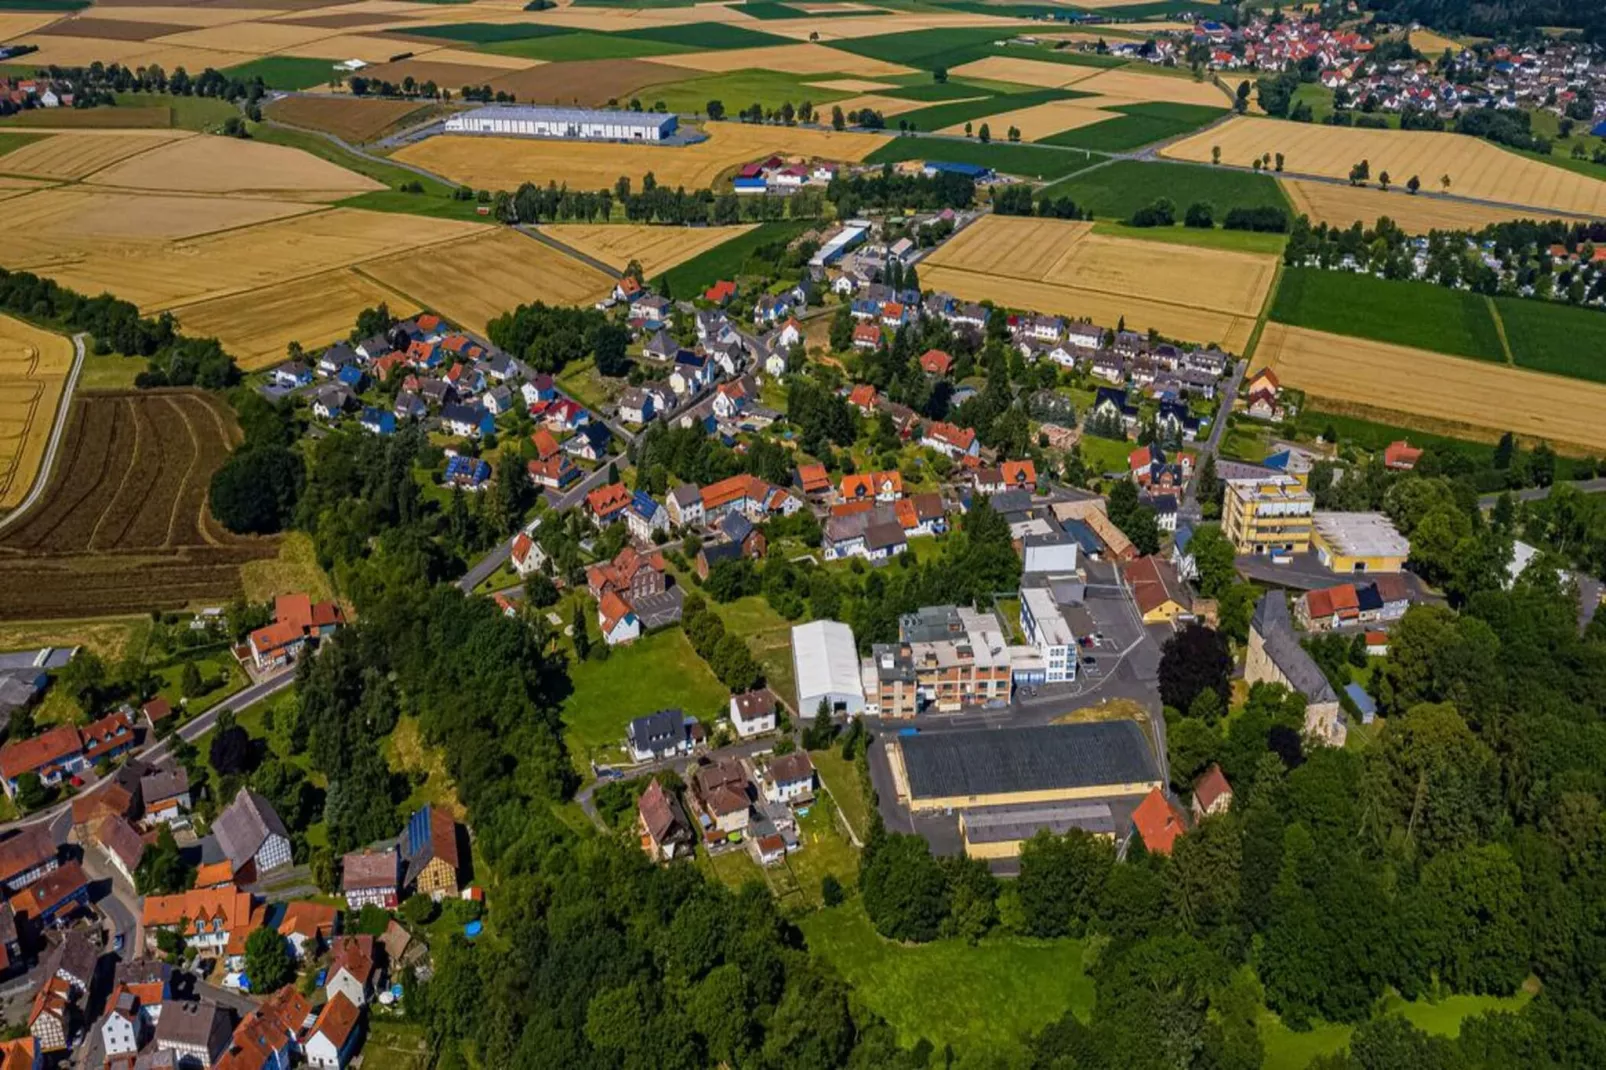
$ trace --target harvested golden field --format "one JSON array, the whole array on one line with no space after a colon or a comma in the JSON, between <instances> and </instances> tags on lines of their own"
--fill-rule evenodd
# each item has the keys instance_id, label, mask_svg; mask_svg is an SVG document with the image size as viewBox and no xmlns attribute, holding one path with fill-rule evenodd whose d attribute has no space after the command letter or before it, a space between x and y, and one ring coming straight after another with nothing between
<instances>
[{"instance_id":1,"label":"harvested golden field","mask_svg":"<svg viewBox=\"0 0 1606 1070\"><path fill-rule=\"evenodd\" d=\"M1564 218L1565 213L1529 212L1449 199L1429 193L1411 195L1397 187L1386 193L1374 187L1360 188L1324 183L1283 179L1282 185L1297 213L1308 215L1313 221L1346 227L1358 220L1368 227L1384 214L1411 234L1424 234L1434 229L1480 229L1491 224L1532 216Z\"/></svg>"},{"instance_id":2,"label":"harvested golden field","mask_svg":"<svg viewBox=\"0 0 1606 1070\"><path fill-rule=\"evenodd\" d=\"M430 251L428 255L402 254L362 265L361 273L458 323L483 331L490 319L537 299L552 304L586 304L600 299L610 291L615 280L531 237L504 227Z\"/></svg>"},{"instance_id":3,"label":"harvested golden field","mask_svg":"<svg viewBox=\"0 0 1606 1070\"><path fill-rule=\"evenodd\" d=\"M840 107L846 116L867 109L872 110L886 118L890 118L911 111L929 107L931 103L869 93L831 102L831 108ZM979 96L959 98L945 103L957 103L981 98Z\"/></svg>"},{"instance_id":4,"label":"harvested golden field","mask_svg":"<svg viewBox=\"0 0 1606 1070\"><path fill-rule=\"evenodd\" d=\"M695 227L592 224L553 224L539 228L561 243L614 267L621 273L632 259L639 261L645 274L652 277L752 229L752 225Z\"/></svg>"},{"instance_id":5,"label":"harvested golden field","mask_svg":"<svg viewBox=\"0 0 1606 1070\"><path fill-rule=\"evenodd\" d=\"M337 200L354 194L386 188L380 183L300 150L262 142L201 135L178 141L99 172L94 177L94 185L149 191L250 195L296 194L323 200Z\"/></svg>"},{"instance_id":6,"label":"harvested golden field","mask_svg":"<svg viewBox=\"0 0 1606 1070\"><path fill-rule=\"evenodd\" d=\"M708 187L725 171L768 154L776 154L841 161L857 161L888 140L886 136L723 122L707 124L707 139L688 147L574 142L569 141L441 135L409 145L395 153L395 158L478 188L512 190L527 180L544 186L549 180L580 189L610 188L622 174L636 183L650 170L662 186Z\"/></svg>"},{"instance_id":7,"label":"harvested golden field","mask_svg":"<svg viewBox=\"0 0 1606 1070\"><path fill-rule=\"evenodd\" d=\"M763 69L801 75L838 74L871 78L913 73L911 68L810 43L675 54L654 57L652 62L710 73L752 69Z\"/></svg>"},{"instance_id":8,"label":"harvested golden field","mask_svg":"<svg viewBox=\"0 0 1606 1070\"><path fill-rule=\"evenodd\" d=\"M109 5L103 0L96 8L106 10L121 21L139 21L171 24L189 27L220 25L268 17L278 13L269 9L255 9L221 8L208 5Z\"/></svg>"},{"instance_id":9,"label":"harvested golden field","mask_svg":"<svg viewBox=\"0 0 1606 1070\"><path fill-rule=\"evenodd\" d=\"M336 36L335 32L325 28L298 26L275 22L243 22L220 26L192 29L160 38L161 43L197 48L261 54L274 53L313 41Z\"/></svg>"},{"instance_id":10,"label":"harvested golden field","mask_svg":"<svg viewBox=\"0 0 1606 1070\"><path fill-rule=\"evenodd\" d=\"M45 271L62 283L90 294L108 290L139 305L147 313L270 286L397 253L428 260L417 250L488 230L483 224L338 208L182 241L129 243L123 246L93 249Z\"/></svg>"},{"instance_id":11,"label":"harvested golden field","mask_svg":"<svg viewBox=\"0 0 1606 1070\"><path fill-rule=\"evenodd\" d=\"M345 96L323 97L301 95L284 97L274 101L264 110L272 120L295 126L327 132L354 144L371 140L402 121L408 115L429 106L409 101L368 99Z\"/></svg>"},{"instance_id":12,"label":"harvested golden field","mask_svg":"<svg viewBox=\"0 0 1606 1070\"><path fill-rule=\"evenodd\" d=\"M1240 116L1217 128L1165 148L1161 155L1199 162L1210 162L1213 145L1221 148L1223 163L1246 166L1265 153L1283 153L1285 172L1346 179L1353 164L1366 159L1374 179L1386 170L1400 186L1415 174L1427 189L1443 189L1439 176L1449 176L1451 193L1509 204L1606 218L1606 182L1508 152L1486 141L1451 133L1343 128Z\"/></svg>"},{"instance_id":13,"label":"harvested golden field","mask_svg":"<svg viewBox=\"0 0 1606 1070\"><path fill-rule=\"evenodd\" d=\"M180 46L164 45L159 42L147 42L147 51L142 51L124 60L125 65L136 67L162 66L165 71L172 71L181 66L188 71L203 71L208 67L220 70L250 62L257 58L254 54Z\"/></svg>"},{"instance_id":14,"label":"harvested golden field","mask_svg":"<svg viewBox=\"0 0 1606 1070\"><path fill-rule=\"evenodd\" d=\"M987 116L985 120L990 126L994 138L1001 139L1010 127L1019 128L1022 141L1033 141L1064 131L1089 125L1117 117L1121 114L1087 106L1081 99L1050 102L1029 107ZM966 123L960 122L937 132L945 134L964 134Z\"/></svg>"},{"instance_id":15,"label":"harvested golden field","mask_svg":"<svg viewBox=\"0 0 1606 1070\"><path fill-rule=\"evenodd\" d=\"M290 341L300 342L308 351L345 337L361 311L385 302L397 317L419 312L419 306L350 269L341 269L174 309L175 314L186 332L201 337L216 336L244 370L251 371L284 361Z\"/></svg>"},{"instance_id":16,"label":"harvested golden field","mask_svg":"<svg viewBox=\"0 0 1606 1070\"><path fill-rule=\"evenodd\" d=\"M63 12L0 11L0 41L7 41L22 37L63 18Z\"/></svg>"},{"instance_id":17,"label":"harvested golden field","mask_svg":"<svg viewBox=\"0 0 1606 1070\"><path fill-rule=\"evenodd\" d=\"M1412 47L1425 55L1431 60L1436 60L1447 50L1458 53L1462 50L1461 43L1427 29L1412 29L1409 34L1409 42Z\"/></svg>"},{"instance_id":18,"label":"harvested golden field","mask_svg":"<svg viewBox=\"0 0 1606 1070\"><path fill-rule=\"evenodd\" d=\"M0 510L9 510L21 502L35 481L54 422L66 377L73 361L74 346L67 337L40 329L9 316L0 315Z\"/></svg>"},{"instance_id":19,"label":"harvested golden field","mask_svg":"<svg viewBox=\"0 0 1606 1070\"><path fill-rule=\"evenodd\" d=\"M1476 361L1268 322L1261 337L1255 360L1274 369L1283 383L1303 390L1309 395L1358 412L1401 413L1435 422L1434 430L1470 432L1490 442L1506 430L1581 452L1597 454L1606 447L1606 386L1483 361Z\"/></svg>"},{"instance_id":20,"label":"harvested golden field","mask_svg":"<svg viewBox=\"0 0 1606 1070\"><path fill-rule=\"evenodd\" d=\"M1126 99L1130 101L1179 103L1215 107L1227 107L1231 102L1227 94L1210 82L1197 82L1187 77L1171 76L1121 69L1095 71L1094 77L1079 81L1076 85L1077 90Z\"/></svg>"},{"instance_id":21,"label":"harvested golden field","mask_svg":"<svg viewBox=\"0 0 1606 1070\"><path fill-rule=\"evenodd\" d=\"M151 50L152 44L135 41L114 41L91 37L57 36L41 36L29 42L37 41L38 51L28 54L25 60L29 65L43 67L54 65L65 67L87 66L97 61L108 63L122 62L139 53Z\"/></svg>"},{"instance_id":22,"label":"harvested golden field","mask_svg":"<svg viewBox=\"0 0 1606 1070\"><path fill-rule=\"evenodd\" d=\"M185 239L316 211L318 206L292 202L237 198L113 193L77 186L37 190L7 207L6 263L10 266L22 266L65 254L89 254L114 242Z\"/></svg>"},{"instance_id":23,"label":"harvested golden field","mask_svg":"<svg viewBox=\"0 0 1606 1070\"><path fill-rule=\"evenodd\" d=\"M163 133L105 130L93 132L62 132L31 142L5 154L3 164L5 173L36 178L80 179L127 158L162 147L190 135L176 132Z\"/></svg>"},{"instance_id":24,"label":"harvested golden field","mask_svg":"<svg viewBox=\"0 0 1606 1070\"><path fill-rule=\"evenodd\" d=\"M956 67L949 72L952 77L1014 83L1044 88L1064 88L1091 78L1101 72L1101 68L1076 66L1049 61L999 56L989 56Z\"/></svg>"},{"instance_id":25,"label":"harvested golden field","mask_svg":"<svg viewBox=\"0 0 1606 1070\"><path fill-rule=\"evenodd\" d=\"M1124 316L1129 325L1199 342L1215 342L1240 353L1265 300L1276 271L1276 257L1094 235L1091 224L993 215L981 219L928 257L921 265L922 282L972 300L989 298L1011 307L1029 308L1112 324Z\"/></svg>"}]
</instances>

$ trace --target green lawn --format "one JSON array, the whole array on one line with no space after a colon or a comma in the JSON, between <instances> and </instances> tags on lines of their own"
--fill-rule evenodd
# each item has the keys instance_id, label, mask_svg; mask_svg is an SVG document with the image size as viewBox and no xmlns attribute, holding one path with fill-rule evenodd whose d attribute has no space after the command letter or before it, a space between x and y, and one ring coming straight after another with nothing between
<instances>
[{"instance_id":1,"label":"green lawn","mask_svg":"<svg viewBox=\"0 0 1606 1070\"><path fill-rule=\"evenodd\" d=\"M868 836L870 825L870 807L855 764L841 757L840 750L810 751L810 757L814 764L820 780L858 837L862 841Z\"/></svg>"},{"instance_id":2,"label":"green lawn","mask_svg":"<svg viewBox=\"0 0 1606 1070\"><path fill-rule=\"evenodd\" d=\"M767 870L771 885L783 904L819 907L822 903L821 884L826 874L834 875L843 887L854 887L858 880L859 852L843 833L835 816L834 803L826 796L817 799L807 815L798 818L798 830L802 848L788 855L784 862Z\"/></svg>"},{"instance_id":3,"label":"green lawn","mask_svg":"<svg viewBox=\"0 0 1606 1070\"><path fill-rule=\"evenodd\" d=\"M717 856L711 855L700 845L696 857L698 866L709 877L719 881L735 891L751 881L757 881L764 885L767 881L763 870L744 847L723 852Z\"/></svg>"},{"instance_id":4,"label":"green lawn","mask_svg":"<svg viewBox=\"0 0 1606 1070\"><path fill-rule=\"evenodd\" d=\"M660 709L677 707L707 723L725 714L729 694L696 653L680 628L647 635L629 645L615 648L608 660L580 662L571 666L570 677L573 690L563 706L562 714L575 760L582 763L590 749L615 746L623 740L627 724L633 719Z\"/></svg>"},{"instance_id":5,"label":"green lawn","mask_svg":"<svg viewBox=\"0 0 1606 1070\"><path fill-rule=\"evenodd\" d=\"M1192 228L1179 225L1168 227L1136 227L1110 220L1095 222L1093 233L1132 239L1164 242L1173 244L1265 254L1281 255L1287 243L1287 236L1283 234L1226 229L1222 227L1204 228Z\"/></svg>"},{"instance_id":6,"label":"green lawn","mask_svg":"<svg viewBox=\"0 0 1606 1070\"><path fill-rule=\"evenodd\" d=\"M849 97L854 94L805 84L811 81L829 80L826 76L797 75L774 71L750 69L709 75L642 87L636 94L646 103L664 102L671 112L704 114L709 102L716 100L722 103L729 114L757 103L768 109L775 109L788 102L796 106L807 100L818 110L831 102Z\"/></svg>"},{"instance_id":7,"label":"green lawn","mask_svg":"<svg viewBox=\"0 0 1606 1070\"><path fill-rule=\"evenodd\" d=\"M1606 382L1606 314L1598 310L1565 305L1554 302L1510 297L1496 297L1494 303L1504 326L1514 362L1521 367L1599 382Z\"/></svg>"},{"instance_id":8,"label":"green lawn","mask_svg":"<svg viewBox=\"0 0 1606 1070\"><path fill-rule=\"evenodd\" d=\"M1129 469L1128 457L1132 451L1137 448L1136 443L1109 439L1094 435L1084 435L1079 442L1081 454L1090 471L1102 474L1108 472L1128 473Z\"/></svg>"},{"instance_id":9,"label":"green lawn","mask_svg":"<svg viewBox=\"0 0 1606 1070\"><path fill-rule=\"evenodd\" d=\"M1165 102L1152 102L1115 107L1123 115L1041 139L1040 143L1083 148L1106 152L1124 152L1155 142L1187 134L1227 114L1227 109Z\"/></svg>"},{"instance_id":10,"label":"green lawn","mask_svg":"<svg viewBox=\"0 0 1606 1070\"><path fill-rule=\"evenodd\" d=\"M699 294L720 279L730 279L742 273L744 266L757 249L771 244L788 242L810 226L806 220L764 223L671 269L661 277L666 278L671 292L677 299Z\"/></svg>"},{"instance_id":11,"label":"green lawn","mask_svg":"<svg viewBox=\"0 0 1606 1070\"><path fill-rule=\"evenodd\" d=\"M1300 102L1308 104L1312 110L1313 121L1319 123L1334 111L1333 101L1334 97L1333 91L1317 83L1300 84L1295 92L1290 107Z\"/></svg>"},{"instance_id":12,"label":"green lawn","mask_svg":"<svg viewBox=\"0 0 1606 1070\"><path fill-rule=\"evenodd\" d=\"M282 56L266 56L223 71L227 75L249 81L260 77L267 88L285 90L303 90L326 85L340 77L334 72L332 60Z\"/></svg>"},{"instance_id":13,"label":"green lawn","mask_svg":"<svg viewBox=\"0 0 1606 1070\"><path fill-rule=\"evenodd\" d=\"M1094 998L1094 982L1083 972L1084 942L1069 940L1043 941L1017 938L990 938L973 947L961 940L941 940L918 946L898 945L877 935L857 900L798 919L811 949L838 968L867 1006L889 1020L904 1046L912 1046L924 1037L940 1049L951 1044L958 1056L1006 1057L1019 1051L1023 1037L1062 1016L1068 1008L1084 1019L1090 1014Z\"/></svg>"},{"instance_id":14,"label":"green lawn","mask_svg":"<svg viewBox=\"0 0 1606 1070\"><path fill-rule=\"evenodd\" d=\"M882 145L865 158L870 163L893 163L909 160L936 160L989 167L1001 173L1051 180L1059 179L1102 161L1105 157L1083 152L1004 141L998 138L1006 131L993 131L995 138L989 143L968 139L924 137L898 137Z\"/></svg>"},{"instance_id":15,"label":"green lawn","mask_svg":"<svg viewBox=\"0 0 1606 1070\"><path fill-rule=\"evenodd\" d=\"M226 648L194 659L202 680L215 685L205 692L191 698L186 708L191 715L203 712L245 686L247 682L244 672ZM158 695L166 699L177 709L180 702L183 661L155 670L160 683Z\"/></svg>"},{"instance_id":16,"label":"green lawn","mask_svg":"<svg viewBox=\"0 0 1606 1070\"><path fill-rule=\"evenodd\" d=\"M148 363L141 358L127 357L117 354L94 354L87 347L77 386L78 390L133 390L136 376L147 369Z\"/></svg>"},{"instance_id":17,"label":"green lawn","mask_svg":"<svg viewBox=\"0 0 1606 1070\"><path fill-rule=\"evenodd\" d=\"M1272 305L1271 319L1292 325L1478 359L1503 362L1504 353L1486 297L1418 281L1390 281L1356 273L1297 267L1285 269Z\"/></svg>"},{"instance_id":18,"label":"green lawn","mask_svg":"<svg viewBox=\"0 0 1606 1070\"><path fill-rule=\"evenodd\" d=\"M1275 178L1241 171L1215 169L1208 166L1154 161L1118 160L1059 181L1041 191L1043 197L1069 197L1096 217L1125 219L1164 196L1176 204L1179 217L1189 204L1204 201L1212 204L1221 219L1233 208L1276 207L1290 212L1290 206Z\"/></svg>"},{"instance_id":19,"label":"green lawn","mask_svg":"<svg viewBox=\"0 0 1606 1070\"><path fill-rule=\"evenodd\" d=\"M616 386L610 386L609 382L596 371L593 358L587 357L580 361L570 363L556 378L557 386L589 408L599 408L606 404L620 388Z\"/></svg>"},{"instance_id":20,"label":"green lawn","mask_svg":"<svg viewBox=\"0 0 1606 1070\"><path fill-rule=\"evenodd\" d=\"M790 645L792 624L774 610L762 595L744 597L727 604L709 603L725 624L728 633L741 636L765 673L767 686L789 707L797 705L796 684ZM802 716L812 716L812 711L803 711Z\"/></svg>"},{"instance_id":21,"label":"green lawn","mask_svg":"<svg viewBox=\"0 0 1606 1070\"><path fill-rule=\"evenodd\" d=\"M1308 1031L1296 1032L1283 1025L1277 1015L1267 1012L1260 1021L1259 1032L1265 1048L1264 1070L1304 1070L1314 1058L1336 1052L1347 1045L1354 1026L1321 1022ZM1510 997L1453 995L1436 1002L1406 1001L1393 994L1385 998L1383 1014L1399 1014L1427 1033L1446 1037L1458 1035L1464 1019L1490 1011L1516 1011L1532 999L1532 992L1525 989Z\"/></svg>"}]
</instances>

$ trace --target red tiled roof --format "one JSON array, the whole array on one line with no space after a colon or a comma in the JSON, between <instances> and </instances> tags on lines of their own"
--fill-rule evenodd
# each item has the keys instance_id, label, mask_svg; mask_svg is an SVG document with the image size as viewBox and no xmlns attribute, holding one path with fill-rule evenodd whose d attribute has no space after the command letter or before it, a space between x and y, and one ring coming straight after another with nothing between
<instances>
[{"instance_id":1,"label":"red tiled roof","mask_svg":"<svg viewBox=\"0 0 1606 1070\"><path fill-rule=\"evenodd\" d=\"M1001 465L1001 475L1006 483L1016 487L1029 487L1034 488L1037 481L1037 476L1034 463L1029 459L1019 461L1004 461Z\"/></svg>"},{"instance_id":2,"label":"red tiled roof","mask_svg":"<svg viewBox=\"0 0 1606 1070\"><path fill-rule=\"evenodd\" d=\"M1142 838L1143 844L1150 853L1170 855L1175 841L1185 830L1182 815L1165 796L1160 788L1154 788L1132 813L1132 823Z\"/></svg>"},{"instance_id":3,"label":"red tiled roof","mask_svg":"<svg viewBox=\"0 0 1606 1070\"><path fill-rule=\"evenodd\" d=\"M927 428L926 435L932 439L946 443L962 450L967 450L975 440L976 432L970 428L962 428L947 422L936 421L931 423Z\"/></svg>"},{"instance_id":4,"label":"red tiled roof","mask_svg":"<svg viewBox=\"0 0 1606 1070\"><path fill-rule=\"evenodd\" d=\"M586 497L587 509L595 515L601 517L609 516L627 507L632 499L632 493L621 483L614 483L596 489L588 493Z\"/></svg>"},{"instance_id":5,"label":"red tiled roof","mask_svg":"<svg viewBox=\"0 0 1606 1070\"><path fill-rule=\"evenodd\" d=\"M343 1050L357 1025L360 1014L359 1008L342 993L337 992L324 1007L313 1026L312 1034L323 1034L337 1050Z\"/></svg>"},{"instance_id":6,"label":"red tiled roof","mask_svg":"<svg viewBox=\"0 0 1606 1070\"><path fill-rule=\"evenodd\" d=\"M603 620L604 631L612 632L618 623L633 612L629 604L616 592L610 590L604 593L599 603L599 610Z\"/></svg>"},{"instance_id":7,"label":"red tiled roof","mask_svg":"<svg viewBox=\"0 0 1606 1070\"><path fill-rule=\"evenodd\" d=\"M849 403L862 409L873 407L877 399L877 390L872 384L861 384L852 388L848 397Z\"/></svg>"},{"instance_id":8,"label":"red tiled roof","mask_svg":"<svg viewBox=\"0 0 1606 1070\"><path fill-rule=\"evenodd\" d=\"M557 454L560 450L559 444L553 435L547 430L542 428L535 431L531 436L531 440L536 449L539 458L545 460Z\"/></svg>"},{"instance_id":9,"label":"red tiled roof","mask_svg":"<svg viewBox=\"0 0 1606 1070\"><path fill-rule=\"evenodd\" d=\"M1194 785L1194 797L1200 808L1207 811L1224 795L1231 796L1232 790L1219 765L1213 763Z\"/></svg>"},{"instance_id":10,"label":"red tiled roof","mask_svg":"<svg viewBox=\"0 0 1606 1070\"><path fill-rule=\"evenodd\" d=\"M949 354L939 349L929 349L918 359L922 370L929 374L939 375L946 375L952 366L953 360Z\"/></svg>"},{"instance_id":11,"label":"red tiled roof","mask_svg":"<svg viewBox=\"0 0 1606 1070\"><path fill-rule=\"evenodd\" d=\"M828 489L830 485L830 479L827 469L823 464L812 464L810 465L800 465L797 470L800 485L806 493L815 493Z\"/></svg>"},{"instance_id":12,"label":"red tiled roof","mask_svg":"<svg viewBox=\"0 0 1606 1070\"><path fill-rule=\"evenodd\" d=\"M27 772L36 772L81 752L82 742L76 729L70 725L59 725L35 737L0 747L0 774L10 781Z\"/></svg>"}]
</instances>

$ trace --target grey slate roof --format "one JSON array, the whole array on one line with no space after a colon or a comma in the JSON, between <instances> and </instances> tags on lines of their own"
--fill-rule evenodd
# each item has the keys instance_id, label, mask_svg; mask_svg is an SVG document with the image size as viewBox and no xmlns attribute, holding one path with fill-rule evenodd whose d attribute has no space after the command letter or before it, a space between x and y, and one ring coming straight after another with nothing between
<instances>
[{"instance_id":1,"label":"grey slate roof","mask_svg":"<svg viewBox=\"0 0 1606 1070\"><path fill-rule=\"evenodd\" d=\"M1293 631L1285 597L1280 591L1273 590L1266 593L1257 604L1250 626L1262 637L1267 656L1292 685L1312 703L1337 702L1337 696L1330 683L1314 660L1299 642Z\"/></svg>"},{"instance_id":2,"label":"grey slate roof","mask_svg":"<svg viewBox=\"0 0 1606 1070\"><path fill-rule=\"evenodd\" d=\"M1132 720L934 733L898 739L913 797L982 796L1022 792L1090 788L1157 781L1160 773L1141 728Z\"/></svg>"},{"instance_id":3,"label":"grey slate roof","mask_svg":"<svg viewBox=\"0 0 1606 1070\"><path fill-rule=\"evenodd\" d=\"M271 833L288 839L288 833L280 818L264 798L249 790L242 788L231 805L220 814L213 826L213 832L223 852L237 871L247 862L253 859Z\"/></svg>"}]
</instances>

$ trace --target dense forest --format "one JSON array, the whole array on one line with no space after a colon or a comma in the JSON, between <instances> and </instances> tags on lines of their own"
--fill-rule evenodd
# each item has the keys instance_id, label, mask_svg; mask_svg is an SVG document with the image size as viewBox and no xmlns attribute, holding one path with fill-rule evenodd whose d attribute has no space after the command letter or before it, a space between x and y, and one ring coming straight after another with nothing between
<instances>
[{"instance_id":1,"label":"dense forest","mask_svg":"<svg viewBox=\"0 0 1606 1070\"><path fill-rule=\"evenodd\" d=\"M1596 0L1501 0L1497 2L1470 2L1466 0L1368 0L1365 6L1382 19L1401 24L1416 22L1433 29L1478 36L1502 38L1538 32L1540 28L1557 26L1579 28L1587 39L1598 42L1606 39L1606 9Z\"/></svg>"}]
</instances>

